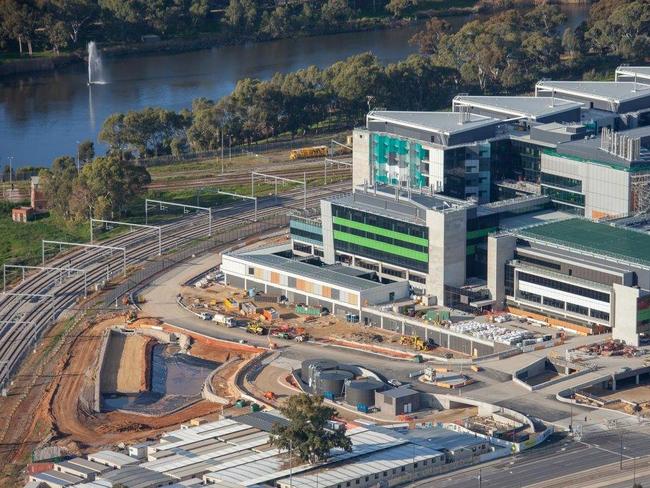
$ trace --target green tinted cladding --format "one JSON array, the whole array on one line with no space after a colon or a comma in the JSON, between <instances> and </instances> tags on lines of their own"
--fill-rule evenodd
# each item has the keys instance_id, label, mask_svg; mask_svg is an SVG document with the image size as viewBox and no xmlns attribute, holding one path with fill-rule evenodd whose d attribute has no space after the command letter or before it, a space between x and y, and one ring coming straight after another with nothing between
<instances>
[{"instance_id":1,"label":"green tinted cladding","mask_svg":"<svg viewBox=\"0 0 650 488\"><path fill-rule=\"evenodd\" d=\"M364 231L407 242L423 246L428 247L428 239L419 237L412 236L402 233L358 222L339 217L333 217L333 222L340 225Z\"/></svg>"},{"instance_id":2,"label":"green tinted cladding","mask_svg":"<svg viewBox=\"0 0 650 488\"><path fill-rule=\"evenodd\" d=\"M364 247L400 256L422 262L428 262L428 257L427 253L420 252L381 242L335 230L334 233L334 239L358 245Z\"/></svg>"}]
</instances>

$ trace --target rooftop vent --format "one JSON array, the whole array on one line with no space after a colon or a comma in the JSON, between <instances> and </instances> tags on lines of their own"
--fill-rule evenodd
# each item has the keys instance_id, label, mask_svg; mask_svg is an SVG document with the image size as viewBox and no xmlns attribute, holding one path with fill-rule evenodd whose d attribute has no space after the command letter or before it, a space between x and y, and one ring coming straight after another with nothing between
<instances>
[{"instance_id":1,"label":"rooftop vent","mask_svg":"<svg viewBox=\"0 0 650 488\"><path fill-rule=\"evenodd\" d=\"M463 105L459 106L459 112L458 110L459 118L458 125L462 125L470 121L471 117L471 107L470 107L466 105Z\"/></svg>"},{"instance_id":2,"label":"rooftop vent","mask_svg":"<svg viewBox=\"0 0 650 488\"><path fill-rule=\"evenodd\" d=\"M605 151L611 154L622 158L628 161L638 160L640 156L641 141L640 138L633 138L624 134L620 134L608 128L603 128L601 134L600 148Z\"/></svg>"}]
</instances>

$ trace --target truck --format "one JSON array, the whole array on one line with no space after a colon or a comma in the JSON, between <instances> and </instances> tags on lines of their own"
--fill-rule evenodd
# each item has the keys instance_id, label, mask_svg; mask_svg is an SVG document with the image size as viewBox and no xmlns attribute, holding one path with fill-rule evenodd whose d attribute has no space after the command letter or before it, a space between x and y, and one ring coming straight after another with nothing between
<instances>
[{"instance_id":1,"label":"truck","mask_svg":"<svg viewBox=\"0 0 650 488\"><path fill-rule=\"evenodd\" d=\"M229 328L237 326L236 325L236 320L232 317L227 316L223 314L217 313L216 312L213 316L212 320L217 323L222 324Z\"/></svg>"},{"instance_id":2,"label":"truck","mask_svg":"<svg viewBox=\"0 0 650 488\"><path fill-rule=\"evenodd\" d=\"M293 161L295 160L302 159L318 157L328 157L328 147L324 145L320 146L314 146L295 149L291 150L290 154L289 159Z\"/></svg>"}]
</instances>

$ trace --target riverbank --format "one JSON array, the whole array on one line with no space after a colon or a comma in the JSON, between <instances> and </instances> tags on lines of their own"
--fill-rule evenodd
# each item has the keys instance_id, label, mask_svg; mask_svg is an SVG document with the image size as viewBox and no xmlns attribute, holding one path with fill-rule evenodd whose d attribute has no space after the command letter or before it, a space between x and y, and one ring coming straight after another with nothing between
<instances>
[{"instance_id":1,"label":"riverbank","mask_svg":"<svg viewBox=\"0 0 650 488\"><path fill-rule=\"evenodd\" d=\"M398 29L416 25L433 16L444 17L454 17L475 15L484 12L474 1L472 6L456 7L448 7L443 10L435 8L413 12L411 17L396 19L392 17L367 17L350 20L346 24L325 29L320 28L310 31L302 31L290 32L283 36L269 37L250 36L234 38L229 32L213 33L203 33L194 38L177 38L127 44L99 45L102 56L106 58L123 58L135 56L176 54L207 49L291 39L323 36L380 30ZM66 54L29 58L12 58L0 60L0 77L7 77L32 73L53 71L64 66L86 62L87 54L83 49ZM532 7L535 2L531 0L530 5L525 4L524 8Z\"/></svg>"}]
</instances>

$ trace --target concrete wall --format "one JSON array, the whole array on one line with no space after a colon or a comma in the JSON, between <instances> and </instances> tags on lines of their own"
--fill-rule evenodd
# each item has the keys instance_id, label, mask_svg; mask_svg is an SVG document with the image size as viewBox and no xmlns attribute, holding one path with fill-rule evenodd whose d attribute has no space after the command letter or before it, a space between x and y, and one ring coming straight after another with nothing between
<instances>
[{"instance_id":1,"label":"concrete wall","mask_svg":"<svg viewBox=\"0 0 650 488\"><path fill-rule=\"evenodd\" d=\"M616 215L627 214L631 209L630 192L630 177L628 172L617 170L602 164L590 164L564 157L542 154L541 161L541 171L547 173L578 179L582 181L582 192L585 196L585 216L589 218L600 218L606 215Z\"/></svg>"},{"instance_id":2,"label":"concrete wall","mask_svg":"<svg viewBox=\"0 0 650 488\"><path fill-rule=\"evenodd\" d=\"M438 298L438 303L444 303L444 288L445 284L458 287L464 285L466 274L466 210L462 209L443 211L427 211L426 222L429 229L429 267L426 288L427 294L433 295Z\"/></svg>"},{"instance_id":3,"label":"concrete wall","mask_svg":"<svg viewBox=\"0 0 650 488\"><path fill-rule=\"evenodd\" d=\"M623 341L628 345L639 346L639 336L637 332L637 301L642 292L639 288L626 287L618 284L614 284L614 305L613 310L614 314L613 329L612 334L614 339L619 339Z\"/></svg>"},{"instance_id":4,"label":"concrete wall","mask_svg":"<svg viewBox=\"0 0 650 488\"><path fill-rule=\"evenodd\" d=\"M107 346L110 338L111 330L109 329L104 331L104 335L102 339L95 376L94 395L94 408L95 412L101 412L101 380Z\"/></svg>"},{"instance_id":5,"label":"concrete wall","mask_svg":"<svg viewBox=\"0 0 650 488\"><path fill-rule=\"evenodd\" d=\"M364 184L365 181L369 184L373 184L373 180L370 168L370 133L364 129L354 129L353 134L353 187Z\"/></svg>"},{"instance_id":6,"label":"concrete wall","mask_svg":"<svg viewBox=\"0 0 650 488\"><path fill-rule=\"evenodd\" d=\"M496 236L492 235L488 237L488 246L487 283L491 296L495 301L494 306L495 310L503 310L505 303L504 278L505 278L505 263L509 260L513 259L516 246L516 237L511 235Z\"/></svg>"},{"instance_id":7,"label":"concrete wall","mask_svg":"<svg viewBox=\"0 0 650 488\"><path fill-rule=\"evenodd\" d=\"M324 254L323 261L328 264L334 264L336 260L333 233L333 222L331 204L329 201L321 200L321 219L322 225L323 247Z\"/></svg>"}]
</instances>

